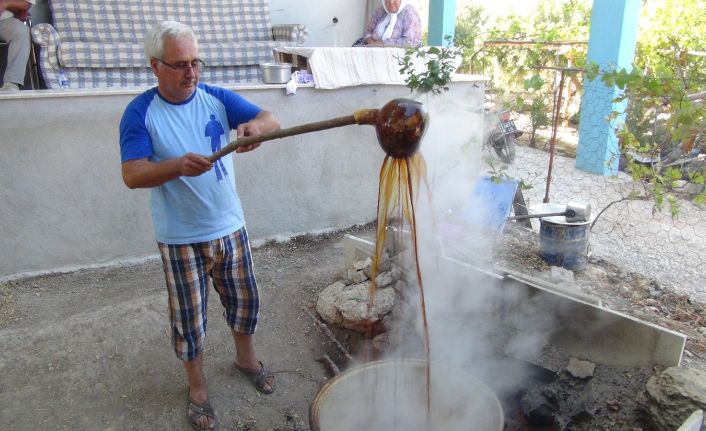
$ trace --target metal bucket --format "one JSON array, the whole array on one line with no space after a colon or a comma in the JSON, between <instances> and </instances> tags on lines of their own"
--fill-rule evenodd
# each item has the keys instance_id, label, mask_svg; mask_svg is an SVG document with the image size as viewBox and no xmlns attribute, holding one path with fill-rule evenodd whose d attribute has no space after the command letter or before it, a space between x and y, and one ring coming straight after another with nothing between
<instances>
[{"instance_id":1,"label":"metal bucket","mask_svg":"<svg viewBox=\"0 0 706 431\"><path fill-rule=\"evenodd\" d=\"M539 237L541 254L545 261L553 266L557 266L576 271L582 271L586 268L589 252L589 237L591 221L569 223L557 221L555 217L540 219L540 232Z\"/></svg>"},{"instance_id":2,"label":"metal bucket","mask_svg":"<svg viewBox=\"0 0 706 431\"><path fill-rule=\"evenodd\" d=\"M484 383L463 371L445 365L433 364L431 370L431 384L429 389L431 409L427 413L427 386L426 382L427 362L420 360L386 360L371 362L352 369L332 379L317 393L310 407L309 423L312 431L388 431L392 430L421 431L437 430L450 431L502 431L504 427L504 414L498 398Z\"/></svg>"}]
</instances>

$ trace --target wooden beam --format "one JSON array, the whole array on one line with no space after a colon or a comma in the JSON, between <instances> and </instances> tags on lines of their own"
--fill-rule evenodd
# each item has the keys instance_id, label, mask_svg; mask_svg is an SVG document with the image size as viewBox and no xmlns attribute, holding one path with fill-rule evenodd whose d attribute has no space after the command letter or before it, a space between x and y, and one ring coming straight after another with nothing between
<instances>
[{"instance_id":1,"label":"wooden beam","mask_svg":"<svg viewBox=\"0 0 706 431\"><path fill-rule=\"evenodd\" d=\"M560 41L551 41L527 40L497 39L499 40L490 40L482 42L486 46L528 46L537 45L551 47L559 47L579 45L588 45L587 41L572 40Z\"/></svg>"}]
</instances>

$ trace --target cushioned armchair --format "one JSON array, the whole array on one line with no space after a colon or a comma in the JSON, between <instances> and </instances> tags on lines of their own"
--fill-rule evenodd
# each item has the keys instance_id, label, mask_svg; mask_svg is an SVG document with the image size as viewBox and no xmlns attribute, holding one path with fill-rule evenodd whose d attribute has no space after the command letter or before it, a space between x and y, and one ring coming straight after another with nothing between
<instances>
[{"instance_id":1,"label":"cushioned armchair","mask_svg":"<svg viewBox=\"0 0 706 431\"><path fill-rule=\"evenodd\" d=\"M148 0L137 2L114 0L49 0L54 25L42 23L32 27L33 41L40 46L39 59L41 71L48 88L58 88L57 74L62 68L69 79L70 88L94 88L148 86L157 84L143 50L142 40L147 31L156 23L166 20L174 20L192 26L199 40L200 55L207 65L200 75L205 82L225 84L239 82L252 83L261 82L259 63L273 60L273 48L280 46L302 45L308 34L306 27L298 24L271 26L269 0L224 0L216 2L205 0Z\"/></svg>"}]
</instances>

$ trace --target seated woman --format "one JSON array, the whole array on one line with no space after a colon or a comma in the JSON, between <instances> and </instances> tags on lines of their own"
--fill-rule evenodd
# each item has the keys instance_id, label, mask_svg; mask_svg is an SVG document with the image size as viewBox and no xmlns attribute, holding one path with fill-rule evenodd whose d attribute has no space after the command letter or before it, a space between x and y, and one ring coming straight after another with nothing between
<instances>
[{"instance_id":1,"label":"seated woman","mask_svg":"<svg viewBox=\"0 0 706 431\"><path fill-rule=\"evenodd\" d=\"M404 0L381 0L382 6L376 9L367 25L365 34L362 38L355 42L353 46L417 46L421 44L422 38L421 20L416 9Z\"/></svg>"}]
</instances>

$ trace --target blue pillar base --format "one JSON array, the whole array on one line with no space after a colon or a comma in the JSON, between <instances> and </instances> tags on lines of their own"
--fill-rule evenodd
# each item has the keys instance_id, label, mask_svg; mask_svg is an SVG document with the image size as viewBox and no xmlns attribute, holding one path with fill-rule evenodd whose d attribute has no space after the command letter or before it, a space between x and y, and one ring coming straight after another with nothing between
<instances>
[{"instance_id":1,"label":"blue pillar base","mask_svg":"<svg viewBox=\"0 0 706 431\"><path fill-rule=\"evenodd\" d=\"M584 92L582 98L579 133L579 142L576 159L576 167L589 172L602 175L617 175L620 156L618 140L615 132L625 119L623 113L610 123L607 119L612 111L625 112L626 103L616 104L613 101L618 94L617 88L609 88L598 78L594 81L584 80ZM587 61L601 65L601 69L605 71L607 64L619 68L630 68L634 57L641 0L594 0L592 9L591 26L587 56Z\"/></svg>"},{"instance_id":2,"label":"blue pillar base","mask_svg":"<svg viewBox=\"0 0 706 431\"><path fill-rule=\"evenodd\" d=\"M613 110L623 112L625 104L613 104L613 99L617 96L618 90L606 87L600 79L584 82L584 96L582 100L579 130L579 142L576 157L576 167L587 172L603 175L617 175L620 153L618 139L616 135L616 128L623 124L622 115L609 124L606 120Z\"/></svg>"},{"instance_id":3,"label":"blue pillar base","mask_svg":"<svg viewBox=\"0 0 706 431\"><path fill-rule=\"evenodd\" d=\"M433 46L442 46L450 44L443 38L450 35L453 40L455 33L456 7L456 0L430 0L429 6L428 37L428 45Z\"/></svg>"}]
</instances>

